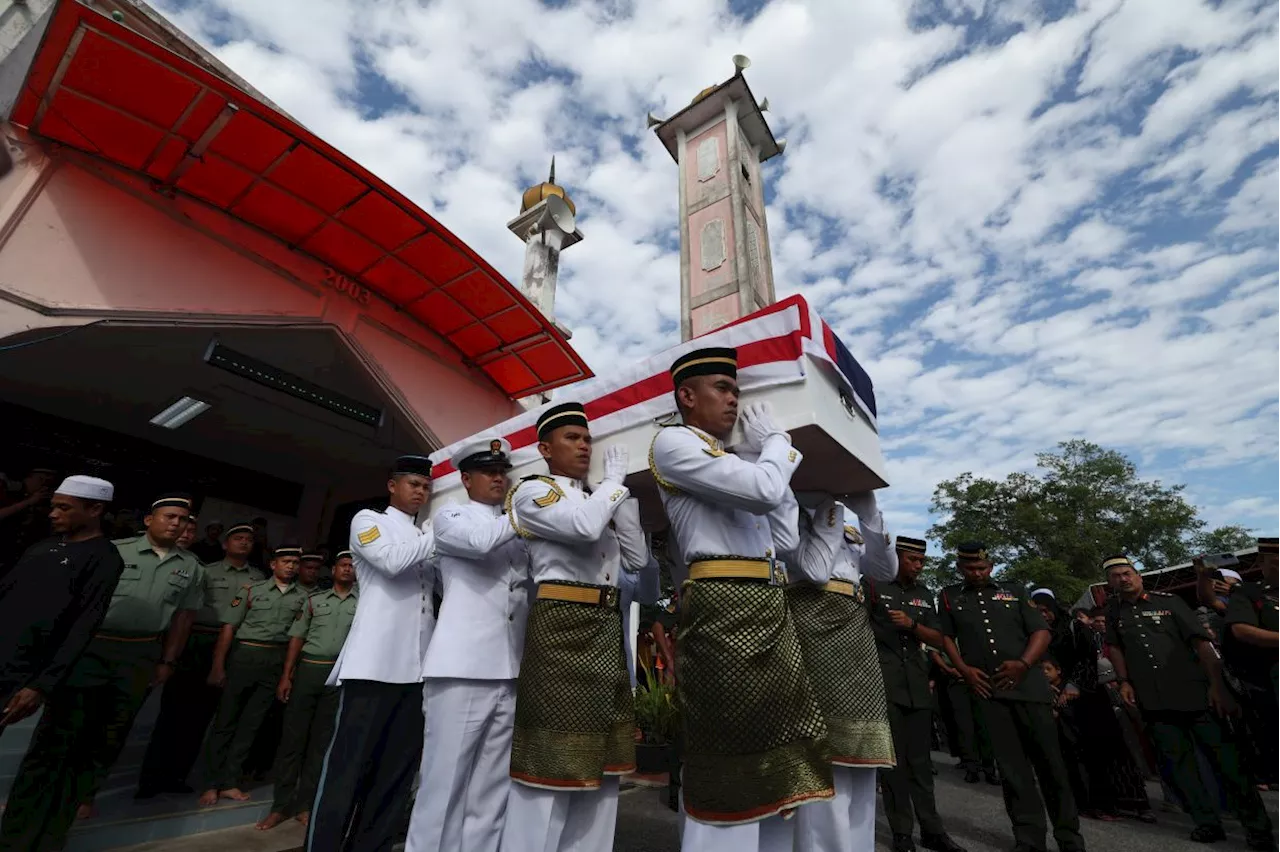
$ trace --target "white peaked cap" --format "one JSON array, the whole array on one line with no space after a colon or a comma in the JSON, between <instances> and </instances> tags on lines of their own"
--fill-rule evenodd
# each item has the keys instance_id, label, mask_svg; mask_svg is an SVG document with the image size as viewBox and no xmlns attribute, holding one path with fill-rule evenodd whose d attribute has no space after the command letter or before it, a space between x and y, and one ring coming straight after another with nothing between
<instances>
[{"instance_id":1,"label":"white peaked cap","mask_svg":"<svg viewBox=\"0 0 1280 852\"><path fill-rule=\"evenodd\" d=\"M1239 582L1243 582L1242 576L1235 570L1227 568L1221 568L1223 569L1218 569L1221 575L1225 578L1232 578Z\"/></svg>"},{"instance_id":2,"label":"white peaked cap","mask_svg":"<svg viewBox=\"0 0 1280 852\"><path fill-rule=\"evenodd\" d=\"M74 475L66 478L54 493L94 501L107 502L112 501L114 494L114 487L112 483L99 478L83 475Z\"/></svg>"}]
</instances>

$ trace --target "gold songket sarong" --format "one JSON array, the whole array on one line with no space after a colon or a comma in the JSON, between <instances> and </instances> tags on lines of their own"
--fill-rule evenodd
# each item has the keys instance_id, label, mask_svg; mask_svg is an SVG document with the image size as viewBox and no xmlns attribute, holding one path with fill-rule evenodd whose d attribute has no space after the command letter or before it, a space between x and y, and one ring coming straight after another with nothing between
<instances>
[{"instance_id":1,"label":"gold songket sarong","mask_svg":"<svg viewBox=\"0 0 1280 852\"><path fill-rule=\"evenodd\" d=\"M881 668L861 586L843 581L834 581L825 588L804 583L789 586L786 591L788 604L793 615L808 674L828 729L828 741L832 762L837 765L856 767L893 767L895 758Z\"/></svg>"},{"instance_id":2,"label":"gold songket sarong","mask_svg":"<svg viewBox=\"0 0 1280 852\"><path fill-rule=\"evenodd\" d=\"M617 589L558 582L543 584L530 611L517 693L510 773L512 780L529 786L555 790L598 789L603 776L625 774L635 770L633 697L626 665ZM581 602L589 596L597 602Z\"/></svg>"},{"instance_id":3,"label":"gold songket sarong","mask_svg":"<svg viewBox=\"0 0 1280 852\"><path fill-rule=\"evenodd\" d=\"M677 647L676 683L684 734L683 796L686 815L704 823L729 824L755 822L805 802L833 798L834 788L822 716L806 675L795 625L785 599L784 587L765 580L694 579L684 584ZM691 565L691 577L709 577L705 563Z\"/></svg>"}]
</instances>

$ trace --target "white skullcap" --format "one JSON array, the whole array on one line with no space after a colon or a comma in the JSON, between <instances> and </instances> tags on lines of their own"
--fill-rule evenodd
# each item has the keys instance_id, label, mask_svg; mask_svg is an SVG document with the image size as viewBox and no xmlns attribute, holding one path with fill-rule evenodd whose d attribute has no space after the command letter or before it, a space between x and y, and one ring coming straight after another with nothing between
<instances>
[{"instance_id":1,"label":"white skullcap","mask_svg":"<svg viewBox=\"0 0 1280 852\"><path fill-rule=\"evenodd\" d=\"M114 486L108 481L94 477L82 475L74 475L66 478L54 493L92 501L105 502L112 501L114 494Z\"/></svg>"},{"instance_id":2,"label":"white skullcap","mask_svg":"<svg viewBox=\"0 0 1280 852\"><path fill-rule=\"evenodd\" d=\"M1223 578L1232 578L1239 582L1243 582L1242 576L1235 570L1227 568L1221 568L1223 569L1218 569Z\"/></svg>"},{"instance_id":3,"label":"white skullcap","mask_svg":"<svg viewBox=\"0 0 1280 852\"><path fill-rule=\"evenodd\" d=\"M1039 588L1034 590L1030 593L1030 597L1034 598L1035 596L1046 595L1056 601L1056 596L1052 590L1048 588Z\"/></svg>"}]
</instances>

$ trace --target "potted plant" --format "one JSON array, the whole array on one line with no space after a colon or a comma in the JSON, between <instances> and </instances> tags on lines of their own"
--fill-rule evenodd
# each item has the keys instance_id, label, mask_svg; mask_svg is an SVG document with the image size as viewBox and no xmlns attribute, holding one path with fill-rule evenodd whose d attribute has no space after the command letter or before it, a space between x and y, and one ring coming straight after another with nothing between
<instances>
[{"instance_id":1,"label":"potted plant","mask_svg":"<svg viewBox=\"0 0 1280 852\"><path fill-rule=\"evenodd\" d=\"M674 686L661 680L650 662L642 659L640 663L643 674L643 686L636 690L634 697L634 710L635 722L640 736L636 744L637 773L654 774L668 771L671 745L674 739L678 717Z\"/></svg>"}]
</instances>

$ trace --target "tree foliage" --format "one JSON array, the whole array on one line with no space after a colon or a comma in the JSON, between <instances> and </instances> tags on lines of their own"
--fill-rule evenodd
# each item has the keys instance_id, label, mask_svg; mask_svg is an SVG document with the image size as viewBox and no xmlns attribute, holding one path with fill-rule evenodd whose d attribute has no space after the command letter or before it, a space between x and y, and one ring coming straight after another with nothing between
<instances>
[{"instance_id":1,"label":"tree foliage","mask_svg":"<svg viewBox=\"0 0 1280 852\"><path fill-rule=\"evenodd\" d=\"M1060 443L1057 452L1038 453L1036 473L1016 472L999 481L967 474L939 483L935 490L930 510L944 519L930 527L929 538L942 542L948 554L964 540L982 540L1005 578L1021 583L1034 583L1054 588L1061 600L1075 600L1089 584L1101 579L1100 564L1106 556L1124 552L1148 570L1187 560L1196 551L1196 536L1208 541L1201 522L1194 507L1182 497L1185 486L1140 479L1135 465L1125 455L1083 440ZM929 567L928 581L932 586L954 582L953 560L946 556Z\"/></svg>"},{"instance_id":2,"label":"tree foliage","mask_svg":"<svg viewBox=\"0 0 1280 852\"><path fill-rule=\"evenodd\" d=\"M1248 528L1237 525L1228 525L1211 530L1199 532L1191 538L1191 548L1194 553L1206 554L1215 553L1229 553L1239 550L1254 547L1257 541L1253 531Z\"/></svg>"}]
</instances>

